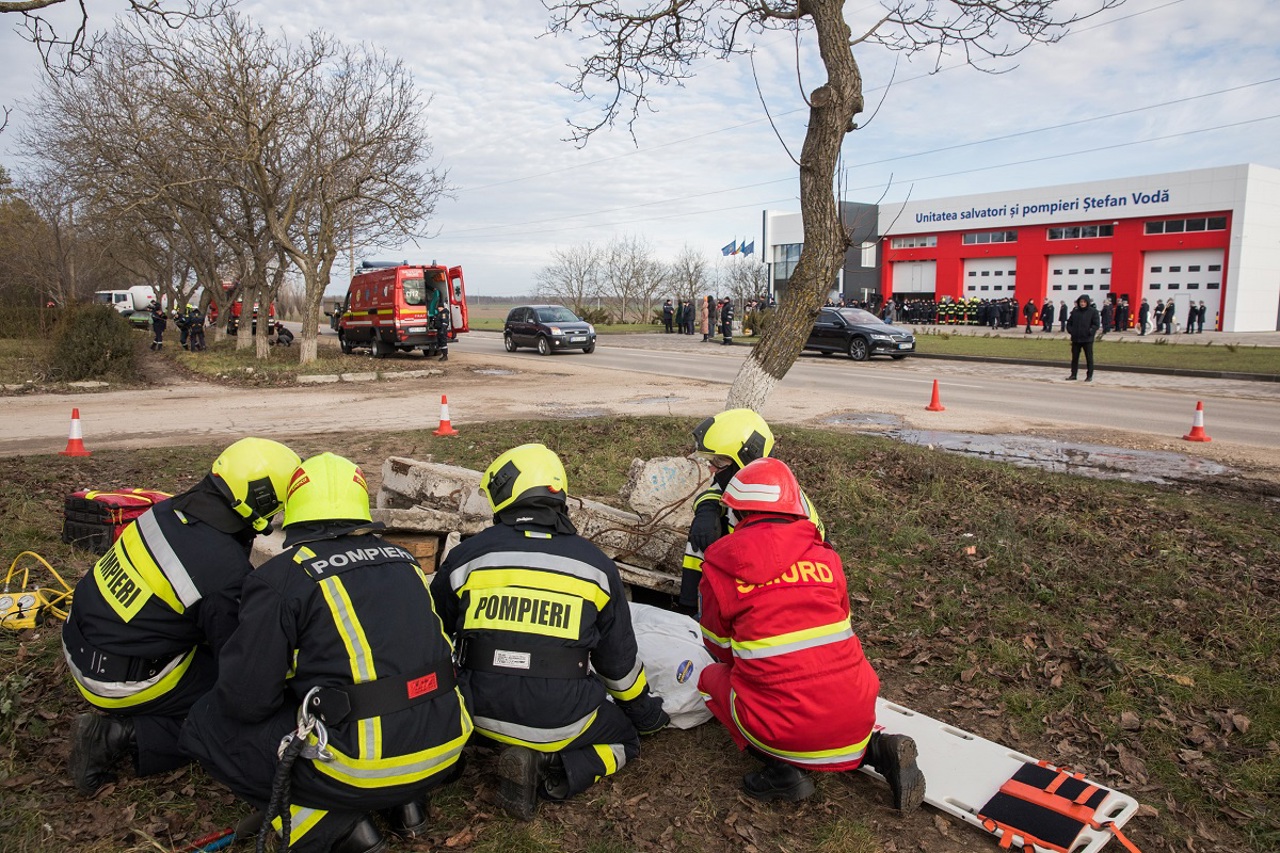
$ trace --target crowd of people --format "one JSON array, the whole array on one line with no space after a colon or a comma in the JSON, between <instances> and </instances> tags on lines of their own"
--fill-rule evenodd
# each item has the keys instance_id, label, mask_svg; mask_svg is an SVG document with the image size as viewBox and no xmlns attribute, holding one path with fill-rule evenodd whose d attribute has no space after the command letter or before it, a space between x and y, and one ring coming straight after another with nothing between
<instances>
[{"instance_id":1,"label":"crowd of people","mask_svg":"<svg viewBox=\"0 0 1280 853\"><path fill-rule=\"evenodd\" d=\"M696 301L686 298L666 298L659 310L664 333L694 334L701 333L703 342L711 342L719 334L722 345L732 345L736 314L735 303L732 298L707 295ZM759 297L745 301L741 326L742 334L749 336L757 333L764 310L777 305L771 298Z\"/></svg>"},{"instance_id":2,"label":"crowd of people","mask_svg":"<svg viewBox=\"0 0 1280 853\"><path fill-rule=\"evenodd\" d=\"M295 852L374 853L387 845L382 831L407 839L425 832L431 790L458 779L469 756L497 777L497 805L517 819L532 819L540 802L572 798L637 758L642 740L671 722L640 658L626 593L614 561L577 532L567 510L568 479L560 456L542 444L523 444L497 456L480 477L494 524L451 549L431 576L410 552L381 538L371 517L367 484L355 463L329 452L303 460L282 443L247 437L224 449L198 484L140 515L79 583L63 632L64 655L76 687L95 712L79 715L71 735L69 770L77 790L89 797L113 780L125 761L140 775L169 772L194 760L254 809L244 826L280 834ZM879 681L854 630L845 575L815 510L787 465L772 457L773 434L756 412L736 408L707 419L694 432L696 451L713 469L712 485L696 499L678 608L696 615L714 663L703 668L697 685L711 713L761 766L741 780L748 797L801 801L816 790L811 771L838 772L868 765L888 782L897 809L918 808L926 790L911 738L873 730ZM248 560L253 538L281 519L285 551L255 569Z\"/></svg>"}]
</instances>

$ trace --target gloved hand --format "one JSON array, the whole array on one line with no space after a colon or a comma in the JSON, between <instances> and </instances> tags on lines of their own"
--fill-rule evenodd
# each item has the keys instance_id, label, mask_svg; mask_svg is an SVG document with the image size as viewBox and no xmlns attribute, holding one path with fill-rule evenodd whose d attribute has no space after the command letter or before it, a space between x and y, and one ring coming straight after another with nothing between
<instances>
[{"instance_id":1,"label":"gloved hand","mask_svg":"<svg viewBox=\"0 0 1280 853\"><path fill-rule=\"evenodd\" d=\"M694 519L690 527L688 539L695 550L703 552L723 534L721 511L718 502L708 500L700 505L695 513Z\"/></svg>"},{"instance_id":2,"label":"gloved hand","mask_svg":"<svg viewBox=\"0 0 1280 853\"><path fill-rule=\"evenodd\" d=\"M670 718L663 708L661 698L651 694L647 694L634 700L617 702L641 736L653 735L670 724Z\"/></svg>"}]
</instances>

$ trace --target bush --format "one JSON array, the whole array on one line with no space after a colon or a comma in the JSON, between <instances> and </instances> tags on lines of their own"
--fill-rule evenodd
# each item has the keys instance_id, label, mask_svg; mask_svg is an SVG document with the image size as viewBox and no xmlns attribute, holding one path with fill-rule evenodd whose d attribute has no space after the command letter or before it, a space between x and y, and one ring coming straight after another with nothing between
<instances>
[{"instance_id":1,"label":"bush","mask_svg":"<svg viewBox=\"0 0 1280 853\"><path fill-rule=\"evenodd\" d=\"M90 305L66 308L54 332L53 350L50 356L50 373L58 381L75 381L106 378L129 379L133 377L135 365L135 336L128 320L108 305Z\"/></svg>"},{"instance_id":2,"label":"bush","mask_svg":"<svg viewBox=\"0 0 1280 853\"><path fill-rule=\"evenodd\" d=\"M33 338L46 338L61 313L61 309L55 308L42 309L36 306L20 304L8 305L0 314L0 338L14 339Z\"/></svg>"},{"instance_id":3,"label":"bush","mask_svg":"<svg viewBox=\"0 0 1280 853\"><path fill-rule=\"evenodd\" d=\"M607 325L611 324L611 317L608 309L601 307L585 308L580 315L581 319L596 326Z\"/></svg>"}]
</instances>

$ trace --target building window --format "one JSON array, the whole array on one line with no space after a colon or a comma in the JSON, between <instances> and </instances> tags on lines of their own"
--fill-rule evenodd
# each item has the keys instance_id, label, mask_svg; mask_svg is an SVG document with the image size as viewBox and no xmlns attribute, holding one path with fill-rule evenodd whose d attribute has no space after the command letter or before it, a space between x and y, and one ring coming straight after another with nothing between
<instances>
[{"instance_id":1,"label":"building window","mask_svg":"<svg viewBox=\"0 0 1280 853\"><path fill-rule=\"evenodd\" d=\"M975 277L977 276L977 272L975 271L969 271L968 274L969 277Z\"/></svg>"},{"instance_id":2,"label":"building window","mask_svg":"<svg viewBox=\"0 0 1280 853\"><path fill-rule=\"evenodd\" d=\"M1226 230L1227 224L1227 217L1209 217L1207 220L1207 230Z\"/></svg>"},{"instance_id":3,"label":"building window","mask_svg":"<svg viewBox=\"0 0 1280 853\"><path fill-rule=\"evenodd\" d=\"M1219 289L1221 283L1217 282L1209 282L1206 286L1207 289L1214 290Z\"/></svg>"},{"instance_id":4,"label":"building window","mask_svg":"<svg viewBox=\"0 0 1280 853\"><path fill-rule=\"evenodd\" d=\"M1063 285L1059 284L1055 284L1050 288L1055 291L1060 291L1063 289Z\"/></svg>"},{"instance_id":5,"label":"building window","mask_svg":"<svg viewBox=\"0 0 1280 853\"><path fill-rule=\"evenodd\" d=\"M775 282L787 282L791 277L798 262L803 244L784 244L773 247L773 276Z\"/></svg>"},{"instance_id":6,"label":"building window","mask_svg":"<svg viewBox=\"0 0 1280 853\"><path fill-rule=\"evenodd\" d=\"M1215 271L1221 271L1221 264L1212 264L1208 266L1208 271L1212 272Z\"/></svg>"},{"instance_id":7,"label":"building window","mask_svg":"<svg viewBox=\"0 0 1280 853\"><path fill-rule=\"evenodd\" d=\"M1103 283L1099 285L1099 290L1104 291L1109 291L1110 287L1110 283Z\"/></svg>"},{"instance_id":8,"label":"building window","mask_svg":"<svg viewBox=\"0 0 1280 853\"><path fill-rule=\"evenodd\" d=\"M1003 275L1003 271L1001 270L996 270L993 275L998 277Z\"/></svg>"},{"instance_id":9,"label":"building window","mask_svg":"<svg viewBox=\"0 0 1280 853\"><path fill-rule=\"evenodd\" d=\"M1151 283L1148 285L1150 290L1158 290L1163 286L1159 283Z\"/></svg>"},{"instance_id":10,"label":"building window","mask_svg":"<svg viewBox=\"0 0 1280 853\"><path fill-rule=\"evenodd\" d=\"M1062 269L1054 269L1053 271L1053 275L1060 275L1064 272L1063 271Z\"/></svg>"},{"instance_id":11,"label":"building window","mask_svg":"<svg viewBox=\"0 0 1280 853\"><path fill-rule=\"evenodd\" d=\"M1017 231L995 231L993 232L977 232L964 234L962 237L962 244L969 245L995 243L1017 242Z\"/></svg>"},{"instance_id":12,"label":"building window","mask_svg":"<svg viewBox=\"0 0 1280 853\"><path fill-rule=\"evenodd\" d=\"M1091 284L1085 284L1082 289L1088 291L1094 290L1094 286Z\"/></svg>"},{"instance_id":13,"label":"building window","mask_svg":"<svg viewBox=\"0 0 1280 853\"><path fill-rule=\"evenodd\" d=\"M1173 290L1180 289L1180 283L1170 283L1168 287L1169 290Z\"/></svg>"},{"instance_id":14,"label":"building window","mask_svg":"<svg viewBox=\"0 0 1280 853\"><path fill-rule=\"evenodd\" d=\"M980 272L982 277L987 277L990 275L990 271L986 270L984 270Z\"/></svg>"},{"instance_id":15,"label":"building window","mask_svg":"<svg viewBox=\"0 0 1280 853\"><path fill-rule=\"evenodd\" d=\"M1173 273L1182 272L1181 266L1175 266L1169 266L1169 272Z\"/></svg>"},{"instance_id":16,"label":"building window","mask_svg":"<svg viewBox=\"0 0 1280 853\"><path fill-rule=\"evenodd\" d=\"M876 254L877 242L864 242L861 247L861 267L866 268L874 268L876 265Z\"/></svg>"},{"instance_id":17,"label":"building window","mask_svg":"<svg viewBox=\"0 0 1280 853\"><path fill-rule=\"evenodd\" d=\"M1068 270L1068 274L1071 275L1077 275L1079 271L1078 268L1072 268Z\"/></svg>"},{"instance_id":18,"label":"building window","mask_svg":"<svg viewBox=\"0 0 1280 853\"><path fill-rule=\"evenodd\" d=\"M1159 273L1163 272L1163 266L1150 266L1150 272L1155 273Z\"/></svg>"},{"instance_id":19,"label":"building window","mask_svg":"<svg viewBox=\"0 0 1280 853\"><path fill-rule=\"evenodd\" d=\"M1092 268L1085 268L1084 270L1084 274L1089 275L1095 274L1094 273L1094 269Z\"/></svg>"},{"instance_id":20,"label":"building window","mask_svg":"<svg viewBox=\"0 0 1280 853\"><path fill-rule=\"evenodd\" d=\"M1054 240L1111 237L1114 232L1114 224L1101 225L1057 227L1047 229L1047 239Z\"/></svg>"},{"instance_id":21,"label":"building window","mask_svg":"<svg viewBox=\"0 0 1280 853\"><path fill-rule=\"evenodd\" d=\"M1187 283L1187 290L1199 289L1200 285L1199 283Z\"/></svg>"},{"instance_id":22,"label":"building window","mask_svg":"<svg viewBox=\"0 0 1280 853\"><path fill-rule=\"evenodd\" d=\"M987 291L989 290L989 286L985 285L983 285L979 287L980 292L981 291Z\"/></svg>"},{"instance_id":23,"label":"building window","mask_svg":"<svg viewBox=\"0 0 1280 853\"><path fill-rule=\"evenodd\" d=\"M1197 231L1213 231L1226 229L1226 217L1195 217L1195 218L1153 221L1145 223L1144 230L1146 234L1179 233Z\"/></svg>"},{"instance_id":24,"label":"building window","mask_svg":"<svg viewBox=\"0 0 1280 853\"><path fill-rule=\"evenodd\" d=\"M1109 275L1111 272L1111 268L1105 267L1100 269L1100 273L1105 275Z\"/></svg>"},{"instance_id":25,"label":"building window","mask_svg":"<svg viewBox=\"0 0 1280 853\"><path fill-rule=\"evenodd\" d=\"M1201 265L1188 265L1187 270L1189 272L1197 272L1201 271Z\"/></svg>"},{"instance_id":26,"label":"building window","mask_svg":"<svg viewBox=\"0 0 1280 853\"><path fill-rule=\"evenodd\" d=\"M916 236L893 238L891 244L892 248L896 249L936 247L937 243L937 235L914 235Z\"/></svg>"}]
</instances>

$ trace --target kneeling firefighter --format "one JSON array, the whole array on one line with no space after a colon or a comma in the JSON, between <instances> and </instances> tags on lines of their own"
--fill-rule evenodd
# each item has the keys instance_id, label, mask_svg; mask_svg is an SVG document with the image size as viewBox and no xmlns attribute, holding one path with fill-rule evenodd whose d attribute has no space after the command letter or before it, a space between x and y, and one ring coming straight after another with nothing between
<instances>
[{"instance_id":1,"label":"kneeling firefighter","mask_svg":"<svg viewBox=\"0 0 1280 853\"><path fill-rule=\"evenodd\" d=\"M736 519L731 510L726 508L721 499L727 484L745 466L757 459L769 457L774 445L774 436L769 426L759 414L747 407L724 411L701 422L693 431L695 455L707 461L713 470L710 486L694 498L695 513L686 544L677 609L687 614L696 614L704 551L712 544L732 530ZM801 497L808 509L810 519L825 539L825 529L815 509L802 492Z\"/></svg>"},{"instance_id":2,"label":"kneeling firefighter","mask_svg":"<svg viewBox=\"0 0 1280 853\"><path fill-rule=\"evenodd\" d=\"M614 562L576 531L567 514L565 469L557 455L541 444L526 444L501 454L482 475L481 486L494 512L494 525L455 546L432 581L431 591L448 632L459 639L459 679L466 685L478 735L505 748L498 758L499 804L515 818L531 819L539 799L564 800L618 770L639 754L639 734L655 733L670 722L659 697L651 695L637 646L624 589Z\"/></svg>"},{"instance_id":3,"label":"kneeling firefighter","mask_svg":"<svg viewBox=\"0 0 1280 853\"><path fill-rule=\"evenodd\" d=\"M107 553L78 584L62 635L64 655L77 688L89 704L107 714L82 714L75 720L69 769L77 789L87 796L116 779L115 766L131 755L138 776L166 772L189 763L177 746L181 724L192 704L214 686L218 654L236 627L242 583L252 570L249 555L254 536L269 529L270 518L280 511L289 479L299 462L298 455L280 443L260 438L245 438L227 447L213 463L208 474L192 488L149 509L126 527Z\"/></svg>"},{"instance_id":4,"label":"kneeling firefighter","mask_svg":"<svg viewBox=\"0 0 1280 853\"><path fill-rule=\"evenodd\" d=\"M473 729L453 672L450 645L433 610L427 579L412 554L373 535L366 482L357 465L328 452L302 462L289 484L284 519L286 550L256 570L245 582L239 627L225 646L217 687L191 710L181 743L212 775L266 815L296 851L367 853L383 849L385 842L370 814L379 811L393 833L410 837L426 828L426 793L461 773L461 752Z\"/></svg>"}]
</instances>

